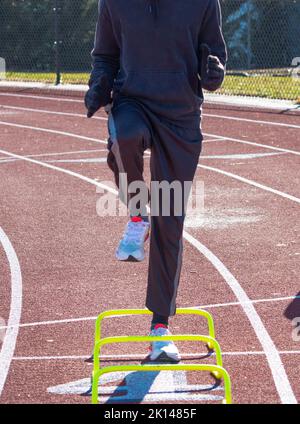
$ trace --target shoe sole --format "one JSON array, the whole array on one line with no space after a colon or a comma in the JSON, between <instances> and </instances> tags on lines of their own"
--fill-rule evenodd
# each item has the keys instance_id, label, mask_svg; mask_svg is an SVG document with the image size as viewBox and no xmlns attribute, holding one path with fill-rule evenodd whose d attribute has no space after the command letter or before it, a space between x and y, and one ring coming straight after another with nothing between
<instances>
[{"instance_id":1,"label":"shoe sole","mask_svg":"<svg viewBox=\"0 0 300 424\"><path fill-rule=\"evenodd\" d=\"M152 359L150 354L149 358L151 362L154 362L173 363L179 363L181 360L181 358L177 359L172 358L168 356L165 352L162 352L157 358L153 359Z\"/></svg>"},{"instance_id":2,"label":"shoe sole","mask_svg":"<svg viewBox=\"0 0 300 424\"><path fill-rule=\"evenodd\" d=\"M145 256L142 256L144 257L139 259L133 256L134 255L129 255L128 257L123 259L119 258L116 255L116 259L119 261L124 262L135 262L133 263L142 262L145 258Z\"/></svg>"},{"instance_id":3,"label":"shoe sole","mask_svg":"<svg viewBox=\"0 0 300 424\"><path fill-rule=\"evenodd\" d=\"M135 262L140 262L144 260L144 258L140 259L138 259L131 255L129 255L128 259L124 261L129 262L133 262L137 263Z\"/></svg>"}]
</instances>

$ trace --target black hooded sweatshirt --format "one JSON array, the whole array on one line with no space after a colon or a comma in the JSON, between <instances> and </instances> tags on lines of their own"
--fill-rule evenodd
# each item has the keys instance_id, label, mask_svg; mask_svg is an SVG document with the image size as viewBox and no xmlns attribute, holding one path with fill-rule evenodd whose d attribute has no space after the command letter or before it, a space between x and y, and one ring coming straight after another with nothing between
<instances>
[{"instance_id":1,"label":"black hooded sweatshirt","mask_svg":"<svg viewBox=\"0 0 300 424\"><path fill-rule=\"evenodd\" d=\"M137 100L148 108L162 117L175 121L184 121L186 117L200 115L200 107L203 101L203 97L200 74L201 64L201 56L200 47L202 43L208 44L211 54L217 56L224 66L227 59L226 48L221 28L221 16L219 0L99 0L99 15L97 25L94 48L92 52L93 62L93 68L90 83L98 82L108 91L113 91L114 100L121 96Z\"/></svg>"}]
</instances>

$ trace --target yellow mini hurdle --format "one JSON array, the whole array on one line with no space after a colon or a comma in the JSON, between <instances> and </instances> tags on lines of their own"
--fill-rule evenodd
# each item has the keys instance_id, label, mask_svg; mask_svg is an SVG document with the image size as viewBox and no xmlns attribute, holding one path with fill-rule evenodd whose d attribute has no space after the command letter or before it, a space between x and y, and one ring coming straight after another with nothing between
<instances>
[{"instance_id":1,"label":"yellow mini hurdle","mask_svg":"<svg viewBox=\"0 0 300 424\"><path fill-rule=\"evenodd\" d=\"M199 315L207 320L209 336L199 335L178 335L160 336L156 337L152 336L121 336L101 338L102 322L105 318L135 315L152 315L152 312L146 309L137 309L115 310L106 311L100 314L96 320L95 329L95 339L93 356L94 362L92 381L92 404L98 404L98 387L101 376L108 373L134 371L147 372L160 371L209 371L216 379L224 381L224 389L225 395L222 403L229 404L232 402L231 389L231 382L229 374L223 367L222 354L220 346L215 337L215 332L213 318L208 312L200 309L187 309L179 308L176 312L177 315ZM164 341L197 341L205 343L209 350L215 350L216 360L216 365L202 364L158 364L136 365L119 365L115 366L101 367L101 348L105 345L120 343L132 343L145 342Z\"/></svg>"}]
</instances>

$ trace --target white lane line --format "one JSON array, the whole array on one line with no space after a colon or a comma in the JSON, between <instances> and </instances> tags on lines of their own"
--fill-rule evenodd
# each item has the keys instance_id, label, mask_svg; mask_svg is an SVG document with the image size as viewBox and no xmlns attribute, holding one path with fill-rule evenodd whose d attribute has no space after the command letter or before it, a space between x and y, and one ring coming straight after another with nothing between
<instances>
[{"instance_id":1,"label":"white lane line","mask_svg":"<svg viewBox=\"0 0 300 424\"><path fill-rule=\"evenodd\" d=\"M200 160L209 159L232 160L242 160L255 159L267 157L288 154L284 152L272 153L256 153L242 154L220 155L202 155ZM103 158L88 158L82 159L71 159L61 160L57 159L53 160L45 160L45 162L54 163L58 162L65 163L71 163L82 162L91 163L104 162L107 160ZM83 153L102 152L107 152L107 149L100 149L96 150L87 150L75 152L53 153L46 154L28 155L24 155L24 157L34 158L37 157L58 156L63 155ZM18 159L8 158L0 157L0 163L8 163L12 162L21 161ZM145 159L149 159L150 155L145 157Z\"/></svg>"},{"instance_id":2,"label":"white lane line","mask_svg":"<svg viewBox=\"0 0 300 424\"><path fill-rule=\"evenodd\" d=\"M220 119L231 120L231 121L246 122L261 125L261 124L271 126L276 126L289 128L300 129L300 125L290 124L278 122L267 121L259 120L244 118L225 115L221 115L206 113L204 113L203 116L208 117Z\"/></svg>"},{"instance_id":3,"label":"white lane line","mask_svg":"<svg viewBox=\"0 0 300 424\"><path fill-rule=\"evenodd\" d=\"M224 137L225 138L219 138L205 139L204 138L203 143L207 143L216 142L224 141L228 140Z\"/></svg>"},{"instance_id":4,"label":"white lane line","mask_svg":"<svg viewBox=\"0 0 300 424\"><path fill-rule=\"evenodd\" d=\"M99 149L93 150L95 149L92 149L88 150L73 151L65 152L57 152L47 153L28 155L24 155L24 157L32 158L41 157L61 156L66 155L81 154L92 153L103 152L107 152L107 149ZM0 162L13 162L21 160L12 158L11 159L7 159L7 155L6 157L0 157Z\"/></svg>"},{"instance_id":5,"label":"white lane line","mask_svg":"<svg viewBox=\"0 0 300 424\"><path fill-rule=\"evenodd\" d=\"M213 155L201 155L201 159L213 159L232 160L242 160L255 159L260 158L273 156L284 155L289 154L285 152L275 152L273 153L255 153L243 154Z\"/></svg>"},{"instance_id":6,"label":"white lane line","mask_svg":"<svg viewBox=\"0 0 300 424\"><path fill-rule=\"evenodd\" d=\"M90 359L91 355L62 355L60 356L16 356L12 359L15 361L41 361L64 360L85 360ZM101 358L109 360L111 359L116 360L130 359L143 360L147 355L147 353L138 353L134 354L130 354L106 355L101 355ZM234 351L232 352L222 352L222 356L266 356L264 351ZM207 356L208 352L203 351L198 353L185 353L181 352L183 359L195 358L199 358ZM300 354L300 350L290 350L286 351L277 351L281 355L296 355ZM215 356L214 353L209 356Z\"/></svg>"},{"instance_id":7,"label":"white lane line","mask_svg":"<svg viewBox=\"0 0 300 424\"><path fill-rule=\"evenodd\" d=\"M11 278L11 295L10 310L7 328L0 353L0 396L1 396L8 374L12 359L14 355L15 348L18 334L22 308L22 278L19 261L15 251L9 239L2 228L0 226L0 243L3 247L9 263Z\"/></svg>"},{"instance_id":8,"label":"white lane line","mask_svg":"<svg viewBox=\"0 0 300 424\"><path fill-rule=\"evenodd\" d=\"M240 303L253 328L266 356L278 393L282 403L286 404L296 404L297 401L292 389L284 367L275 345L250 299L237 280L216 255L215 255L204 245L188 233L184 231L184 238L188 241L209 260L227 283Z\"/></svg>"},{"instance_id":9,"label":"white lane line","mask_svg":"<svg viewBox=\"0 0 300 424\"><path fill-rule=\"evenodd\" d=\"M75 163L73 164L80 163L78 164L87 163L92 163L90 164L99 163L106 163L108 159L104 158L82 158L80 159L65 159L47 160L44 162L49 163Z\"/></svg>"},{"instance_id":10,"label":"white lane line","mask_svg":"<svg viewBox=\"0 0 300 424\"><path fill-rule=\"evenodd\" d=\"M67 319L55 320L43 321L39 322L35 322L20 324L19 323L18 328L24 328L31 327L44 326L62 324L72 323L79 322L92 321L96 320L97 316L90 316L88 317L68 318ZM0 330L6 329L8 327L6 326L0 326Z\"/></svg>"},{"instance_id":11,"label":"white lane line","mask_svg":"<svg viewBox=\"0 0 300 424\"><path fill-rule=\"evenodd\" d=\"M261 319L246 293L232 274L220 260L205 246L184 230L183 237L210 261L215 268L225 280L233 292L240 303L254 330L258 339L263 347L274 381L278 393L282 403L296 404L297 400L294 394L278 352L272 340ZM28 158L23 158L23 160L54 170L70 175L104 189L118 196L118 192L110 187L77 173L32 159ZM23 157L0 149L0 153L5 155L21 158Z\"/></svg>"},{"instance_id":12,"label":"white lane line","mask_svg":"<svg viewBox=\"0 0 300 424\"><path fill-rule=\"evenodd\" d=\"M290 150L292 149L281 148L276 146L272 146L267 144L263 144L245 140L240 139L236 138L219 136L215 134L208 133L204 133L202 134L208 137L214 137L220 141L232 141L238 143L254 146L261 147L272 150L279 151L292 154L295 155L300 155L300 151Z\"/></svg>"},{"instance_id":13,"label":"white lane line","mask_svg":"<svg viewBox=\"0 0 300 424\"><path fill-rule=\"evenodd\" d=\"M0 93L0 96L7 97L27 98L31 99L46 100L64 102L74 103L78 103L83 104L83 97L81 101L77 98L69 98L57 97L53 97L34 95L17 94L9 93Z\"/></svg>"},{"instance_id":14,"label":"white lane line","mask_svg":"<svg viewBox=\"0 0 300 424\"><path fill-rule=\"evenodd\" d=\"M35 322L25 323L19 324L18 327L22 328L53 325L65 324L79 322L94 321L98 317L96 316L92 316L73 318L69 318L58 320L51 320ZM249 303L253 304L266 303L280 302L282 301L300 299L300 296L286 296L284 297L280 297L259 299L251 300L245 303L246 305ZM209 309L229 307L236 306L241 306L241 302L228 302L226 303L208 304L197 306L196 308L203 309ZM8 326L0 326L0 330L5 330ZM190 306L192 307L186 307L186 309L193 308L196 306ZM113 316L106 319L114 318Z\"/></svg>"},{"instance_id":15,"label":"white lane line","mask_svg":"<svg viewBox=\"0 0 300 424\"><path fill-rule=\"evenodd\" d=\"M0 108L5 109L14 110L18 110L28 112L50 114L62 116L67 116L87 119L87 116L83 114L67 112L54 111L48 110L31 108L2 105L0 103ZM107 121L107 118L99 116L94 116L93 119Z\"/></svg>"},{"instance_id":16,"label":"white lane line","mask_svg":"<svg viewBox=\"0 0 300 424\"><path fill-rule=\"evenodd\" d=\"M251 304L266 303L270 303L288 300L291 300L300 299L300 296L286 296L282 297L269 298L250 300L250 301L245 303L245 304L249 303ZM202 306L198 307L201 308L217 308L231 306L240 306L242 302L226 302L228 303L209 304Z\"/></svg>"},{"instance_id":17,"label":"white lane line","mask_svg":"<svg viewBox=\"0 0 300 424\"><path fill-rule=\"evenodd\" d=\"M265 144L257 143L240 139L228 137L219 136L215 134L203 133L203 135L209 137L214 137L210 140L204 140L205 143L220 141L231 141L239 143L258 147L262 147L268 149L292 154L296 155L300 155L300 152L289 149L282 148ZM9 123L5 121L0 121L0 125L5 125L20 128L25 128L33 130L47 132L60 135L82 139L99 143L106 143L106 141L78 135L77 134L58 131L50 129L29 126L18 124ZM100 118L103 120L107 120L107 118ZM83 114L82 117L86 117Z\"/></svg>"},{"instance_id":18,"label":"white lane line","mask_svg":"<svg viewBox=\"0 0 300 424\"><path fill-rule=\"evenodd\" d=\"M38 127L36 127L20 124L11 123L3 121L0 121L0 125L13 127L18 128L26 129L43 132L59 135L61 135L67 137L75 138L83 140L90 141L103 144L107 144L107 141L93 138L80 135L72 133L60 131L49 129Z\"/></svg>"},{"instance_id":19,"label":"white lane line","mask_svg":"<svg viewBox=\"0 0 300 424\"><path fill-rule=\"evenodd\" d=\"M300 198L293 196L281 191L272 188L254 181L226 171L216 168L204 165L198 165L198 167L204 169L218 173L229 177L235 179L239 181L266 191L297 203L300 203Z\"/></svg>"},{"instance_id":20,"label":"white lane line","mask_svg":"<svg viewBox=\"0 0 300 424\"><path fill-rule=\"evenodd\" d=\"M259 120L238 117L234 116L213 114L204 112L201 116L219 119L223 119L235 121L246 122L263 125L272 126L277 126L291 128L300 129L299 125L278 122ZM55 101L71 103L79 103L82 105L84 104L83 99L66 98L42 96L14 94L10 93L0 93L0 96L7 97L27 98L31 99ZM14 106L0 105L2 107L8 107L14 109L18 109L22 110L22 108ZM23 108L23 110L28 110L40 112L38 109ZM102 117L98 117L98 119L107 119ZM55 113L54 111L50 111L50 113Z\"/></svg>"}]
</instances>

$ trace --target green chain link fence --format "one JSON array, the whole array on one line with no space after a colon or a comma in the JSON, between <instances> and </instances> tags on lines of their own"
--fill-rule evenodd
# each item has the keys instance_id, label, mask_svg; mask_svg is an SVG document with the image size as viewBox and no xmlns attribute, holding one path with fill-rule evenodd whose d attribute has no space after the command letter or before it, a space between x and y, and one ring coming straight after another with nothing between
<instances>
[{"instance_id":1,"label":"green chain link fence","mask_svg":"<svg viewBox=\"0 0 300 424\"><path fill-rule=\"evenodd\" d=\"M97 0L0 0L0 67L5 61L6 67L5 79L11 81L26 81L69 84L87 84L91 61L90 52L92 48L97 14ZM222 8L224 34L228 47L229 57L226 80L220 93L227 94L257 96L300 101L300 0L220 0ZM4 78L0 68L0 77Z\"/></svg>"}]
</instances>

